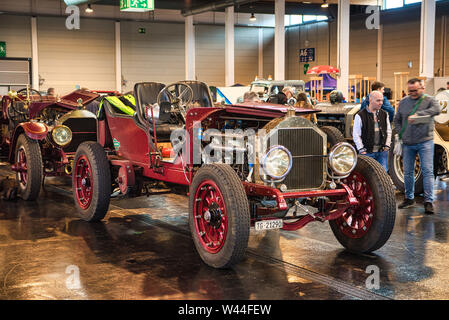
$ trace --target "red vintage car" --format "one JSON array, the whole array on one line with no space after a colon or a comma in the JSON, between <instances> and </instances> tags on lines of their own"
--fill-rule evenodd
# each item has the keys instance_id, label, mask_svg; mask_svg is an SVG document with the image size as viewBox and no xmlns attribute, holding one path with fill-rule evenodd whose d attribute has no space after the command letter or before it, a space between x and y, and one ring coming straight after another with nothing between
<instances>
[{"instance_id":1,"label":"red vintage car","mask_svg":"<svg viewBox=\"0 0 449 320\"><path fill-rule=\"evenodd\" d=\"M131 196L140 194L146 187L184 185L189 189L189 224L195 246L204 263L217 268L229 267L242 259L248 244L250 229L261 230L273 229L296 230L313 221L329 222L338 241L351 252L365 253L379 249L388 240L393 229L396 211L394 191L389 177L379 164L371 158L359 156L350 144L339 143L327 151L327 135L302 115L317 111L263 103L214 106L208 88L203 82L183 81L166 86L160 83L139 83L135 85L134 94L137 108L135 115L127 115L105 100L101 107L98 120L98 142L81 142L76 151L73 174L73 196L80 216L87 221L97 221L104 218L108 210L111 193L117 186L122 193Z\"/></svg>"},{"instance_id":2,"label":"red vintage car","mask_svg":"<svg viewBox=\"0 0 449 320\"><path fill-rule=\"evenodd\" d=\"M44 177L49 176L70 175L72 170L72 164L75 152L80 143L84 141L95 141L97 137L97 123L95 114L82 109L89 103L100 96L96 93L79 90L73 92L59 99L53 97L43 96L37 91L32 89L23 89L16 92L11 91L8 96L4 96L1 101L2 113L0 120L1 128L1 143L2 153L12 165L12 170L16 172L20 196L25 200L33 200L38 197Z\"/></svg>"}]
</instances>

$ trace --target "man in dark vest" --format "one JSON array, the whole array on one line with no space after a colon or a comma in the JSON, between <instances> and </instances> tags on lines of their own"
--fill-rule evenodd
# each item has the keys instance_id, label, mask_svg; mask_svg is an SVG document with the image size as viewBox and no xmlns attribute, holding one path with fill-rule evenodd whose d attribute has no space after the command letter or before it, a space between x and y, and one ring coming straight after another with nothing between
<instances>
[{"instance_id":1,"label":"man in dark vest","mask_svg":"<svg viewBox=\"0 0 449 320\"><path fill-rule=\"evenodd\" d=\"M366 155L375 159L388 171L388 150L390 149L391 139L391 127L388 115L383 109L381 109L383 102L383 94L378 91L373 91L369 97L369 103L368 107L358 112L354 119L353 134L353 139L357 149L360 154Z\"/></svg>"}]
</instances>

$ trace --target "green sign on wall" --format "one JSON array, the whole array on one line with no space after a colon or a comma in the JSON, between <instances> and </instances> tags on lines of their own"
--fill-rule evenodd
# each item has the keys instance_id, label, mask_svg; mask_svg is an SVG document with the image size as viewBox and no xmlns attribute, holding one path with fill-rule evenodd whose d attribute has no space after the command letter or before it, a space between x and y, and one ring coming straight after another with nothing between
<instances>
[{"instance_id":1,"label":"green sign on wall","mask_svg":"<svg viewBox=\"0 0 449 320\"><path fill-rule=\"evenodd\" d=\"M6 55L6 42L0 42L0 57L5 57Z\"/></svg>"},{"instance_id":2,"label":"green sign on wall","mask_svg":"<svg viewBox=\"0 0 449 320\"><path fill-rule=\"evenodd\" d=\"M120 0L120 9L121 11L132 12L141 12L154 10L154 0Z\"/></svg>"}]
</instances>

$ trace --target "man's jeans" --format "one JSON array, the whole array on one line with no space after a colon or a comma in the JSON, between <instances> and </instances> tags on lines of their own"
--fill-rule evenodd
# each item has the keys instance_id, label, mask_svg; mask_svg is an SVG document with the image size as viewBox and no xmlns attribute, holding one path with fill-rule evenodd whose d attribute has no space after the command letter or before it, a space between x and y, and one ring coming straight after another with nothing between
<instances>
[{"instance_id":1,"label":"man's jeans","mask_svg":"<svg viewBox=\"0 0 449 320\"><path fill-rule=\"evenodd\" d=\"M382 152L380 152L366 153L365 155L374 159L378 161L387 172L388 172L388 152L386 151Z\"/></svg>"},{"instance_id":2,"label":"man's jeans","mask_svg":"<svg viewBox=\"0 0 449 320\"><path fill-rule=\"evenodd\" d=\"M415 180L414 175L416 154L419 154L421 171L423 175L423 182L425 202L433 202L434 198L433 190L434 184L434 174L433 170L434 152L434 140L429 140L421 143L410 145L403 144L403 150L402 148L403 158L404 175L405 193L406 199L414 199L414 192Z\"/></svg>"}]
</instances>

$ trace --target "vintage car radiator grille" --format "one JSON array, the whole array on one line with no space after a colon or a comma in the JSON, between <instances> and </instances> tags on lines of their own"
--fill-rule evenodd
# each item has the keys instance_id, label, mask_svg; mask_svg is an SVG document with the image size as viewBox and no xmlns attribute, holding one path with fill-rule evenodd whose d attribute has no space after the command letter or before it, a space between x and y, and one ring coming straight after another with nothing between
<instances>
[{"instance_id":1,"label":"vintage car radiator grille","mask_svg":"<svg viewBox=\"0 0 449 320\"><path fill-rule=\"evenodd\" d=\"M77 148L82 142L89 141L97 141L97 137L96 128L97 124L95 118L68 118L63 124L69 127L72 131L72 141L66 146L62 149L66 152L76 152Z\"/></svg>"},{"instance_id":2,"label":"vintage car radiator grille","mask_svg":"<svg viewBox=\"0 0 449 320\"><path fill-rule=\"evenodd\" d=\"M316 131L312 128L293 128L291 129L279 129L278 136L278 143L289 149L292 155L293 159L292 169L283 182L289 190L316 189L321 187L324 178L323 174L325 157L323 157L323 137Z\"/></svg>"}]
</instances>

